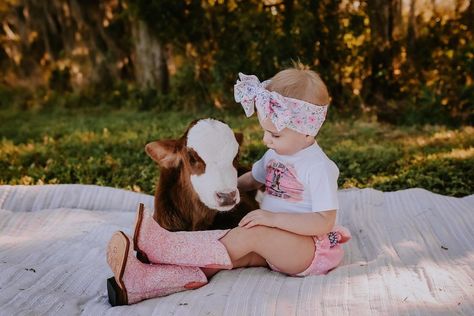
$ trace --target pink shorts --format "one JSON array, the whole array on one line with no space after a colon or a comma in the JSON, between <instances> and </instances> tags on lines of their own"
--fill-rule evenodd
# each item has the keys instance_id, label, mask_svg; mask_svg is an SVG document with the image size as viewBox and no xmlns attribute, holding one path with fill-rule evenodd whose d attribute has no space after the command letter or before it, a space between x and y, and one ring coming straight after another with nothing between
<instances>
[{"instance_id":1,"label":"pink shorts","mask_svg":"<svg viewBox=\"0 0 474 316\"><path fill-rule=\"evenodd\" d=\"M341 244L346 242L351 239L351 234L345 227L337 226L329 234L322 236L313 236L315 244L315 251L313 259L309 267L303 272L291 276L299 276L318 275L325 274L339 265L343 258L344 254ZM268 262L267 262L270 268L275 271L282 272L276 267Z\"/></svg>"}]
</instances>

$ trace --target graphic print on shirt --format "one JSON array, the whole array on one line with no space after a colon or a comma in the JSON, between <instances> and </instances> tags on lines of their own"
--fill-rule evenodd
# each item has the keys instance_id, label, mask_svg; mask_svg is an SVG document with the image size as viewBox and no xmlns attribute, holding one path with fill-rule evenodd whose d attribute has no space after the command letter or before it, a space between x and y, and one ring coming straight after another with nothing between
<instances>
[{"instance_id":1,"label":"graphic print on shirt","mask_svg":"<svg viewBox=\"0 0 474 316\"><path fill-rule=\"evenodd\" d=\"M296 171L292 165L286 165L273 159L268 162L266 169L266 193L272 196L294 202L301 201L304 189L303 185L298 180L296 176Z\"/></svg>"}]
</instances>

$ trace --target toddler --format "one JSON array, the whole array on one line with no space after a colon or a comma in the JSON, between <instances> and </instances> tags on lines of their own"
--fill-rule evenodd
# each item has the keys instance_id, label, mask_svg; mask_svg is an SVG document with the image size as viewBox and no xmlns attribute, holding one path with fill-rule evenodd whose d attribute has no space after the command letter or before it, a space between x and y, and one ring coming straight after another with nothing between
<instances>
[{"instance_id":1,"label":"toddler","mask_svg":"<svg viewBox=\"0 0 474 316\"><path fill-rule=\"evenodd\" d=\"M337 188L338 168L324 153L314 140L325 118L329 101L327 87L314 71L291 68L280 72L269 81L260 83L257 77L240 74L235 87L235 98L243 107L247 116L251 116L256 110L260 124L264 132L263 142L269 148L262 158L253 165L252 171L238 178L238 188L243 191L266 186L260 209L249 212L235 229L191 232L170 232L159 226L150 214L145 214L143 207L139 208L135 221L134 236L130 238L121 232L115 232L108 245L107 260L115 276L108 283L109 301L114 305L131 304L143 300L205 285L210 277L219 270L253 266L268 266L273 270L294 276L302 276L323 274L336 267L343 259L343 251L340 244L350 239L350 234L344 227L334 227L338 207ZM132 250L136 250L141 260L152 264L141 263L133 255Z\"/></svg>"},{"instance_id":2,"label":"toddler","mask_svg":"<svg viewBox=\"0 0 474 316\"><path fill-rule=\"evenodd\" d=\"M240 79L235 86L235 99L242 104L247 116L251 116L256 108L259 121L264 133L263 142L269 148L262 158L253 165L252 171L241 176L238 181L239 190L244 191L256 189L265 184L265 189L260 209L250 212L241 220L239 227L252 227L259 225L277 228L303 236L314 236L317 251L318 236L327 235L333 246L341 239L336 232L332 232L338 207L337 190L338 167L325 154L314 139L325 119L329 102L329 96L326 86L317 74L310 70L291 68L280 72L270 80L260 83L256 77L239 74ZM343 228L339 227L339 236L345 236L344 241L351 235ZM314 273L317 271L305 270L302 275ZM274 270L280 270L269 261L270 267ZM338 248L340 256L342 260L342 249ZM307 269L316 267L312 265Z\"/></svg>"}]
</instances>

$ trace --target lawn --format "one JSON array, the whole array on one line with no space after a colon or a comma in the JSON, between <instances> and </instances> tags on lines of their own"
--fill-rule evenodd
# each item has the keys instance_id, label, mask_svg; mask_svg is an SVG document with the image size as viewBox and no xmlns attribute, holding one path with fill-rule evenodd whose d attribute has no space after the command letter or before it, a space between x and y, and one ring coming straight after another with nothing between
<instances>
[{"instance_id":1,"label":"lawn","mask_svg":"<svg viewBox=\"0 0 474 316\"><path fill-rule=\"evenodd\" d=\"M71 183L94 184L128 189L152 194L158 172L153 162L144 152L144 145L151 140L180 136L190 121L196 118L211 116L226 121L233 129L244 133L244 142L241 152L241 163L249 165L266 150L261 141L261 133L256 118L246 119L243 113L234 114L227 111L210 111L206 113L149 111L143 112L127 109L94 108L73 110L37 111L0 110L0 184L48 184ZM320 145L340 168L339 188L370 187L385 191L392 191L414 187L420 187L438 193L453 196L464 196L474 193L474 127L466 126L456 129L440 126L422 126L398 127L367 120L339 120L333 119L326 122L317 138Z\"/></svg>"}]
</instances>

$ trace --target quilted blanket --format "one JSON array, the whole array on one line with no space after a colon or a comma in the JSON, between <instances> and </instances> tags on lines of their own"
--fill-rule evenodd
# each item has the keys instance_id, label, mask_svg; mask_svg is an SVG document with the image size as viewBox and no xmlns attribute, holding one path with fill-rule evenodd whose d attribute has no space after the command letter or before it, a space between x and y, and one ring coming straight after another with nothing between
<instances>
[{"instance_id":1,"label":"quilted blanket","mask_svg":"<svg viewBox=\"0 0 474 316\"><path fill-rule=\"evenodd\" d=\"M148 300L131 306L110 307L107 299L106 279L112 275L105 259L105 251L108 240L114 231L121 230L130 233L136 207L139 201L152 208L153 196L113 188L85 185L47 185L43 186L0 186L0 315L286 315L444 315L451 314L474 315L474 195L461 198L448 197L417 189L385 193L371 189L339 191L340 207L338 222L351 230L354 238L344 246L347 255L341 265L327 275L302 278L289 277L265 268L249 268L220 272L210 280L209 284L199 289Z\"/></svg>"}]
</instances>

